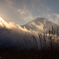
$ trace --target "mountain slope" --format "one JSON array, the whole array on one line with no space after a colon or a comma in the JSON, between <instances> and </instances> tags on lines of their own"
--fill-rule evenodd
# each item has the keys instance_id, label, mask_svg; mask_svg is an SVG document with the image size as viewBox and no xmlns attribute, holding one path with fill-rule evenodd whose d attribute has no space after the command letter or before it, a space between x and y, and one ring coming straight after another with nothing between
<instances>
[{"instance_id":1,"label":"mountain slope","mask_svg":"<svg viewBox=\"0 0 59 59\"><path fill-rule=\"evenodd\" d=\"M26 27L29 31L31 29L32 30L36 30L34 31L42 32L45 28L46 32L50 27L51 30L52 25L54 27L58 27L58 25L44 18L36 18L36 19L24 25L22 25L22 27Z\"/></svg>"}]
</instances>

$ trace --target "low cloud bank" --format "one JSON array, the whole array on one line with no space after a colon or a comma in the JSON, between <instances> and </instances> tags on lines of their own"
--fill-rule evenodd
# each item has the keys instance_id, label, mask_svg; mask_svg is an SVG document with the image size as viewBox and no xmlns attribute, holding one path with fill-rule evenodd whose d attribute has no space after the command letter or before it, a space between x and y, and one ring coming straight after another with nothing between
<instances>
[{"instance_id":1,"label":"low cloud bank","mask_svg":"<svg viewBox=\"0 0 59 59\"><path fill-rule=\"evenodd\" d=\"M0 46L2 47L6 47L7 45L12 46L19 46L21 50L22 49L37 49L35 48L41 49L41 44L42 42L43 45L42 46L44 46L44 40L42 39L41 38L41 42L40 44L40 40L37 32L36 31L28 30L24 27L25 28L23 28L17 24L15 26L15 24L11 22L7 23L6 21L1 18L0 19ZM49 45L48 40L46 40L46 44Z\"/></svg>"},{"instance_id":2,"label":"low cloud bank","mask_svg":"<svg viewBox=\"0 0 59 59\"><path fill-rule=\"evenodd\" d=\"M38 36L37 32L31 30L27 30L25 27L23 28L17 24L15 26L15 24L11 22L7 23L6 21L1 18L0 19L0 46L5 47L6 45L13 46L18 46L20 42L21 46L24 45L24 48L28 47L26 48L33 48L37 45L34 43L36 43L33 37L33 34L35 36L37 40L38 40ZM19 42L19 43L18 44L18 42ZM37 42L38 42L38 41L37 41Z\"/></svg>"}]
</instances>

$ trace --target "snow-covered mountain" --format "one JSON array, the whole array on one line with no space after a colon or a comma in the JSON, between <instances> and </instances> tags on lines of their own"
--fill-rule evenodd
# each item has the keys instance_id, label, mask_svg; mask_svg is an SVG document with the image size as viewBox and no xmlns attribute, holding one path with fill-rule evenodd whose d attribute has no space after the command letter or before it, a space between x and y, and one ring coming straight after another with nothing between
<instances>
[{"instance_id":1,"label":"snow-covered mountain","mask_svg":"<svg viewBox=\"0 0 59 59\"><path fill-rule=\"evenodd\" d=\"M22 25L22 27L26 27L29 31L30 29L33 30L40 32L42 32L45 28L45 31L49 30L49 27L51 30L52 26L56 29L58 26L58 25L44 18L36 18L36 19L24 25Z\"/></svg>"},{"instance_id":2,"label":"snow-covered mountain","mask_svg":"<svg viewBox=\"0 0 59 59\"><path fill-rule=\"evenodd\" d=\"M40 44L40 39L38 33L36 31L39 31L40 32L43 31L43 27L45 27L46 30L48 28L53 25L54 27L58 27L59 26L43 18L38 18L26 24L23 27L25 26L26 28L22 28L21 26L18 25L18 24L14 24L14 23L10 22L9 23L0 17L0 47L6 47L7 44L8 46L20 46L20 49L27 49L28 47L29 49L33 49L34 48L34 49L41 49L41 46L40 46L41 44ZM48 35L46 36L47 39L46 40L46 44L49 45ZM45 43L43 38L41 38L41 42L44 47L44 43ZM31 31L30 30L27 30L27 29L32 29ZM58 36L56 40L59 39ZM36 30L36 31L32 31L32 30ZM53 38L55 38L56 35ZM28 28L26 29L26 28ZM56 41L55 41L56 42ZM19 42L19 43L18 43ZM20 45L19 45L20 44Z\"/></svg>"}]
</instances>

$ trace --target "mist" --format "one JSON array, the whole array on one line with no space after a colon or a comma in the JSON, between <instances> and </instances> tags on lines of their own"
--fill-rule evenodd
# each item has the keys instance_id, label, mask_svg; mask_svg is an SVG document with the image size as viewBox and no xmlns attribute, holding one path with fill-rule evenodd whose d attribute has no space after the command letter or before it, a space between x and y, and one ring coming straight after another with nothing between
<instances>
[{"instance_id":1,"label":"mist","mask_svg":"<svg viewBox=\"0 0 59 59\"><path fill-rule=\"evenodd\" d=\"M39 36L40 32L37 32L33 30L28 30L24 27L23 29L20 25L13 23L15 22L9 22L9 23L4 20L1 18L0 19L0 46L6 48L4 47L8 46L12 47L17 46L17 48L24 49L39 49L40 50L41 49L41 45L44 46L45 42L44 43L44 38L40 38L39 40ZM47 33L46 37L47 35L46 40L46 44L48 47L49 43L48 36L49 36ZM41 32L42 36L44 35L42 34ZM41 44L40 42L41 39ZM53 38L54 38L54 37L53 36ZM55 42L56 42L56 41L55 40Z\"/></svg>"},{"instance_id":2,"label":"mist","mask_svg":"<svg viewBox=\"0 0 59 59\"><path fill-rule=\"evenodd\" d=\"M27 48L34 48L36 46L35 41L34 39L33 36L35 36L37 40L37 43L39 41L39 38L38 38L38 33L34 31L31 30L27 30L25 27L23 28L17 24L15 24L13 22L10 22L8 23L4 20L2 18L0 18L0 46L2 46L2 47L6 47L8 44L9 46L19 46L19 43L21 44L21 46L24 45L24 47L21 47L21 48L26 48L27 47ZM39 45L39 44L36 44ZM18 42L20 42L18 43ZM26 42L25 42L26 41Z\"/></svg>"}]
</instances>

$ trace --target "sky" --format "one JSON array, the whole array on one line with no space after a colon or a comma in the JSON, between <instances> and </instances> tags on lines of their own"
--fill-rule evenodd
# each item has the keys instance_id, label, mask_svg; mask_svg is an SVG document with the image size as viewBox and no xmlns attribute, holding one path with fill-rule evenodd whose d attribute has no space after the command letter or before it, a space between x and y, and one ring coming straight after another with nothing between
<instances>
[{"instance_id":1,"label":"sky","mask_svg":"<svg viewBox=\"0 0 59 59\"><path fill-rule=\"evenodd\" d=\"M33 20L38 17L44 18L49 20L57 24L58 24L59 20L59 0L0 0L0 17L1 17L8 22L13 22L20 25L23 25Z\"/></svg>"}]
</instances>

